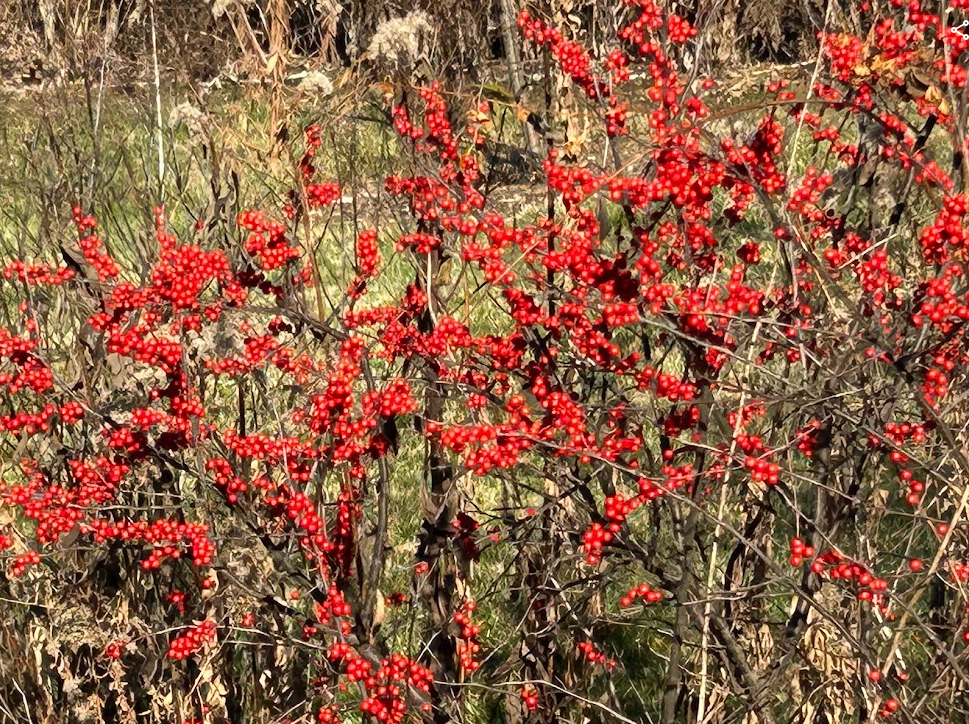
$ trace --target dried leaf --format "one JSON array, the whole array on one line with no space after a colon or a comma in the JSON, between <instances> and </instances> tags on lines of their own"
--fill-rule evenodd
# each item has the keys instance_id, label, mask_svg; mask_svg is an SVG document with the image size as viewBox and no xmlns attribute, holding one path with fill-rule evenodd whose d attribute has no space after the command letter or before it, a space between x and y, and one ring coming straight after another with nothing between
<instances>
[{"instance_id":1,"label":"dried leaf","mask_svg":"<svg viewBox=\"0 0 969 724\"><path fill-rule=\"evenodd\" d=\"M897 61L893 58L886 59L881 56L877 56L870 62L870 71L891 77L897 77L898 73L897 68ZM857 75L857 66L855 71Z\"/></svg>"},{"instance_id":2,"label":"dried leaf","mask_svg":"<svg viewBox=\"0 0 969 724\"><path fill-rule=\"evenodd\" d=\"M389 83L385 82L378 82L376 87L380 90L384 97L386 102L390 102L394 99L395 93L393 85Z\"/></svg>"},{"instance_id":3,"label":"dried leaf","mask_svg":"<svg viewBox=\"0 0 969 724\"><path fill-rule=\"evenodd\" d=\"M373 622L374 626L380 626L384 622L386 615L384 596L379 589L376 592L376 601L373 618Z\"/></svg>"}]
</instances>

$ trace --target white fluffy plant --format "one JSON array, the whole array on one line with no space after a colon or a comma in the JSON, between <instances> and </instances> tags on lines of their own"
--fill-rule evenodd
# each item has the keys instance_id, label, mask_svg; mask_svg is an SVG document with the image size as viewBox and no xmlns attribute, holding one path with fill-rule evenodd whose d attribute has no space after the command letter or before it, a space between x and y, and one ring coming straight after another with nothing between
<instances>
[{"instance_id":1,"label":"white fluffy plant","mask_svg":"<svg viewBox=\"0 0 969 724\"><path fill-rule=\"evenodd\" d=\"M428 15L422 11L413 11L402 17L391 18L381 23L374 34L364 57L379 66L391 70L401 70L413 67L423 60L427 60L434 41L436 33Z\"/></svg>"}]
</instances>

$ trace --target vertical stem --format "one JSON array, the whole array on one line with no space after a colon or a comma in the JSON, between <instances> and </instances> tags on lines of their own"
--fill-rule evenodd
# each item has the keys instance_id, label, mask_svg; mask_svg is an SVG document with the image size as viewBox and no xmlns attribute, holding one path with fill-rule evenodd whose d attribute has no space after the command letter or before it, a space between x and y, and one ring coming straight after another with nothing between
<instances>
[{"instance_id":1,"label":"vertical stem","mask_svg":"<svg viewBox=\"0 0 969 724\"><path fill-rule=\"evenodd\" d=\"M154 10L154 0L149 4L152 47L152 53L154 72L154 79L156 122L159 188L158 193L158 201L161 205L164 200L164 193L163 180L165 168L162 123L162 111L160 87L160 75L157 50L157 37Z\"/></svg>"},{"instance_id":2,"label":"vertical stem","mask_svg":"<svg viewBox=\"0 0 969 724\"><path fill-rule=\"evenodd\" d=\"M520 102L525 86L525 80L522 68L522 60L515 31L516 19L514 0L501 0L501 16L502 36L505 49L505 58L509 68L512 89L516 102ZM532 154L539 154L540 141L531 123L526 119L523 123L523 130L528 151Z\"/></svg>"},{"instance_id":3,"label":"vertical stem","mask_svg":"<svg viewBox=\"0 0 969 724\"><path fill-rule=\"evenodd\" d=\"M701 661L700 684L697 717L698 724L703 724L705 716L707 681L709 628L711 609L710 591L712 589L718 554L718 542L723 533L722 523L726 501L730 469L728 467L723 480L717 515L717 520L708 567L706 583L702 595L705 601L701 634ZM728 459L733 459L743 419L743 411L747 401L747 390L743 389L741 393L736 416L736 422L733 430ZM747 364L753 365L753 350L759 337L762 325L760 319L756 325L749 345L750 351Z\"/></svg>"},{"instance_id":4,"label":"vertical stem","mask_svg":"<svg viewBox=\"0 0 969 724\"><path fill-rule=\"evenodd\" d=\"M428 610L431 624L430 641L427 651L435 683L431 690L434 723L439 724L463 720L461 688L457 686L461 673L457 655L457 641L451 630L463 580L452 543L454 519L459 511L459 493L453 469L447 461L447 452L437 437L431 434L427 439L425 481L428 487L423 503L423 522L416 559L429 567L421 582L419 594ZM428 421L442 421L447 392L434 369L427 363L425 370L426 389L424 409L425 429ZM435 288L430 281L438 275L441 259L440 248L429 253L427 269L419 269L418 276L426 274L425 286L432 292ZM430 305L435 303L429 299L429 307L419 322L420 331L427 333L433 331L435 324Z\"/></svg>"},{"instance_id":5,"label":"vertical stem","mask_svg":"<svg viewBox=\"0 0 969 724\"><path fill-rule=\"evenodd\" d=\"M544 92L546 139L546 155L552 150L554 143L552 136L552 104L551 69L549 56L546 52L543 57ZM554 283L554 274L550 267L547 271L546 280L547 285L549 314L551 316L555 314L556 308L552 292L552 287ZM554 217L555 209L555 198L553 188L549 185L547 189L547 217L550 223ZM547 250L550 254L554 251L555 239L554 233L549 229L547 244Z\"/></svg>"}]
</instances>

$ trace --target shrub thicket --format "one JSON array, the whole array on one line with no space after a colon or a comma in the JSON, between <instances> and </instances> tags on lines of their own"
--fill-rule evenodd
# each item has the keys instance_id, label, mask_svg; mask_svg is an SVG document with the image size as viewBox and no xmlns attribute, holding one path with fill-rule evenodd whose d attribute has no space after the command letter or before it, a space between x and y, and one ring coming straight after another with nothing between
<instances>
[{"instance_id":1,"label":"shrub thicket","mask_svg":"<svg viewBox=\"0 0 969 724\"><path fill-rule=\"evenodd\" d=\"M549 59L541 195L493 175L486 150L506 140L496 102L484 101L459 118L441 84L385 88L401 150L382 187L394 202L368 218L363 193L318 176L326 122L306 128L294 186L280 207L243 210L232 234L212 211L177 235L162 206L154 211L154 257L141 268L124 260L88 209L73 209L79 248L5 266L6 319L0 331L3 439L0 716L12 721L588 721L735 722L962 721L966 716L969 459L966 454L967 273L966 38L916 2L856 10L864 32L827 32L809 82L772 81L756 102L714 108L719 84L698 71L698 28L649 0L630 0L614 48L598 56L534 13L517 16L523 37ZM316 252L336 214L356 225L353 248Z\"/></svg>"}]
</instances>

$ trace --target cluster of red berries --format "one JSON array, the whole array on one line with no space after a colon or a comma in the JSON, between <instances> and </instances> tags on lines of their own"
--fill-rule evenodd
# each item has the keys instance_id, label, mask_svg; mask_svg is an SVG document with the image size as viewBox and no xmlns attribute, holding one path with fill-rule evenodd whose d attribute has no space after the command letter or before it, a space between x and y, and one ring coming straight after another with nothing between
<instances>
[{"instance_id":1,"label":"cluster of red berries","mask_svg":"<svg viewBox=\"0 0 969 724\"><path fill-rule=\"evenodd\" d=\"M246 211L239 215L237 222L238 226L251 233L245 243L245 249L251 255L256 257L262 269L269 271L281 268L301 256L301 252L290 244L286 237L288 229L285 223L269 220L261 211Z\"/></svg>"},{"instance_id":2,"label":"cluster of red berries","mask_svg":"<svg viewBox=\"0 0 969 724\"><path fill-rule=\"evenodd\" d=\"M186 595L184 592L175 590L166 595L166 599L171 605L175 606L177 610L180 614L184 614L186 607Z\"/></svg>"},{"instance_id":3,"label":"cluster of red berries","mask_svg":"<svg viewBox=\"0 0 969 724\"><path fill-rule=\"evenodd\" d=\"M547 25L540 20L532 17L528 10L522 10L519 14L517 22L525 37L540 46L548 47L564 73L591 99L604 101L607 107L604 117L607 132L611 138L626 133L626 125L628 105L611 92L610 85L591 70L592 60L588 52L582 44L566 39L558 29ZM613 54L607 62L607 68L613 71L612 79L620 83L629 78L622 54Z\"/></svg>"},{"instance_id":4,"label":"cluster of red berries","mask_svg":"<svg viewBox=\"0 0 969 724\"><path fill-rule=\"evenodd\" d=\"M764 455L758 456L747 455L744 459L744 465L750 472L752 480L756 482L763 482L771 485L775 485L779 482L780 472L780 468L777 463L771 462L769 458L765 457L766 453Z\"/></svg>"},{"instance_id":5,"label":"cluster of red berries","mask_svg":"<svg viewBox=\"0 0 969 724\"><path fill-rule=\"evenodd\" d=\"M185 633L173 639L170 643L167 656L171 659L178 660L187 659L201 649L207 644L215 641L217 634L217 628L214 621L207 619L189 628Z\"/></svg>"},{"instance_id":6,"label":"cluster of red berries","mask_svg":"<svg viewBox=\"0 0 969 724\"><path fill-rule=\"evenodd\" d=\"M38 344L36 340L12 334L3 328L0 332L0 359L9 360L17 369L16 373L0 373L0 385L6 386L8 394L16 394L25 388L41 395L53 386L53 371L35 355ZM57 411L52 404L44 407L50 413L44 422Z\"/></svg>"},{"instance_id":7,"label":"cluster of red berries","mask_svg":"<svg viewBox=\"0 0 969 724\"><path fill-rule=\"evenodd\" d=\"M84 213L79 206L72 209L75 225L78 232L81 249L86 260L97 273L99 281L103 283L119 276L120 271L113 257L106 253L103 242L96 232L97 222L93 216Z\"/></svg>"},{"instance_id":8,"label":"cluster of red berries","mask_svg":"<svg viewBox=\"0 0 969 724\"><path fill-rule=\"evenodd\" d=\"M239 477L233 474L232 469L228 461L222 458L215 458L206 462L206 470L213 473L215 485L225 493L227 501L232 504L237 502L240 494L244 492L249 488L246 482Z\"/></svg>"},{"instance_id":9,"label":"cluster of red berries","mask_svg":"<svg viewBox=\"0 0 969 724\"><path fill-rule=\"evenodd\" d=\"M675 14L670 14L667 21L667 31L669 40L674 43L679 44L684 44L691 38L696 36L698 32L697 28L693 26L684 18Z\"/></svg>"},{"instance_id":10,"label":"cluster of red berries","mask_svg":"<svg viewBox=\"0 0 969 724\"><path fill-rule=\"evenodd\" d=\"M0 503L19 506L24 517L36 521L35 537L39 544L51 544L72 531L83 520L85 508L108 503L114 500L117 488L130 469L128 465L111 461L102 456L91 461L92 465L80 460L67 461L75 484L69 488L50 484L47 476L30 461L24 461L21 466L27 480L26 484L15 484L0 492ZM40 561L31 559L22 559L29 565Z\"/></svg>"},{"instance_id":11,"label":"cluster of red berries","mask_svg":"<svg viewBox=\"0 0 969 724\"><path fill-rule=\"evenodd\" d=\"M620 600L620 607L628 607L634 604L637 600L641 600L647 604L657 603L663 600L664 596L663 592L652 588L647 583L642 583L637 586L628 590Z\"/></svg>"},{"instance_id":12,"label":"cluster of red berries","mask_svg":"<svg viewBox=\"0 0 969 724\"><path fill-rule=\"evenodd\" d=\"M599 522L595 522L583 533L583 541L582 548L586 555L585 560L588 565L597 565L601 559L603 548L610 543L621 528L617 523L609 523L604 525Z\"/></svg>"},{"instance_id":13,"label":"cluster of red berries","mask_svg":"<svg viewBox=\"0 0 969 724\"><path fill-rule=\"evenodd\" d=\"M893 697L886 699L883 707L879 710L878 714L883 718L890 718L893 714L899 710L901 706L899 701Z\"/></svg>"},{"instance_id":14,"label":"cluster of red berries","mask_svg":"<svg viewBox=\"0 0 969 724\"><path fill-rule=\"evenodd\" d=\"M617 664L616 660L608 658L604 653L598 650L592 642L586 641L580 641L577 645L577 647L591 664L603 665L609 670L613 669Z\"/></svg>"},{"instance_id":15,"label":"cluster of red berries","mask_svg":"<svg viewBox=\"0 0 969 724\"><path fill-rule=\"evenodd\" d=\"M337 497L337 513L330 527L325 547L327 558L331 568L343 577L350 575L356 550L356 525L362 513L359 501L361 494L358 488L348 486L344 486Z\"/></svg>"},{"instance_id":16,"label":"cluster of red berries","mask_svg":"<svg viewBox=\"0 0 969 724\"><path fill-rule=\"evenodd\" d=\"M812 419L803 427L798 429L795 434L796 444L796 448L807 457L813 457L820 443L819 435L821 428L821 422L817 419Z\"/></svg>"},{"instance_id":17,"label":"cluster of red berries","mask_svg":"<svg viewBox=\"0 0 969 724\"><path fill-rule=\"evenodd\" d=\"M29 567L38 565L42 559L40 555L37 551L31 550L25 553L19 554L13 558L13 561L10 569L12 577L20 577Z\"/></svg>"},{"instance_id":18,"label":"cluster of red berries","mask_svg":"<svg viewBox=\"0 0 969 724\"><path fill-rule=\"evenodd\" d=\"M418 405L412 394L410 385L408 381L399 377L391 380L383 390L370 392L363 396L362 401L365 416L376 415L385 418L390 418L396 415L405 415L413 413L418 409Z\"/></svg>"},{"instance_id":19,"label":"cluster of red berries","mask_svg":"<svg viewBox=\"0 0 969 724\"><path fill-rule=\"evenodd\" d=\"M441 240L437 237L429 234L419 233L401 235L394 248L399 252L407 249L411 249L420 254L428 254L433 250L440 246Z\"/></svg>"},{"instance_id":20,"label":"cluster of red berries","mask_svg":"<svg viewBox=\"0 0 969 724\"><path fill-rule=\"evenodd\" d=\"M158 569L166 558L179 559L182 555L184 544L190 550L192 563L197 567L202 567L210 564L216 552L215 545L208 536L209 528L207 524L181 522L162 519L150 523L143 521L134 522L120 521L114 523L101 519L94 519L80 525L81 532L91 535L95 543L102 543L109 540L119 540L129 542L143 542L157 547L140 564L145 570Z\"/></svg>"},{"instance_id":21,"label":"cluster of red berries","mask_svg":"<svg viewBox=\"0 0 969 724\"><path fill-rule=\"evenodd\" d=\"M768 194L773 194L787 188L787 176L781 172L777 164L778 158L783 150L784 126L771 115L767 114L763 118L757 130L748 142L738 145L730 138L723 140L721 145L728 161L745 177L749 177Z\"/></svg>"},{"instance_id":22,"label":"cluster of red berries","mask_svg":"<svg viewBox=\"0 0 969 724\"><path fill-rule=\"evenodd\" d=\"M307 198L307 202L310 207L318 207L329 206L341 198L341 191L339 185L333 182L323 182L325 183L308 184L303 188Z\"/></svg>"},{"instance_id":23,"label":"cluster of red berries","mask_svg":"<svg viewBox=\"0 0 969 724\"><path fill-rule=\"evenodd\" d=\"M520 695L525 706L528 711L534 711L538 709L539 705L539 691L533 686L530 685L525 687L521 690Z\"/></svg>"},{"instance_id":24,"label":"cluster of red berries","mask_svg":"<svg viewBox=\"0 0 969 724\"><path fill-rule=\"evenodd\" d=\"M481 663L477 658L481 650L481 646L477 639L481 631L480 625L474 623L471 617L476 607L475 601L468 600L455 612L453 619L457 625L461 627L461 631L457 645L457 649L462 669L469 674L480 668Z\"/></svg>"},{"instance_id":25,"label":"cluster of red berries","mask_svg":"<svg viewBox=\"0 0 969 724\"><path fill-rule=\"evenodd\" d=\"M363 230L358 236L356 248L356 261L360 276L365 279L375 276L382 260L377 241L377 231L374 229Z\"/></svg>"},{"instance_id":26,"label":"cluster of red berries","mask_svg":"<svg viewBox=\"0 0 969 724\"><path fill-rule=\"evenodd\" d=\"M951 577L953 581L964 582L969 581L969 563L962 563L953 561L951 564Z\"/></svg>"},{"instance_id":27,"label":"cluster of red berries","mask_svg":"<svg viewBox=\"0 0 969 724\"><path fill-rule=\"evenodd\" d=\"M106 658L114 660L119 660L122 656L126 647L125 641L121 640L116 640L108 643L105 647L104 654Z\"/></svg>"},{"instance_id":28,"label":"cluster of red berries","mask_svg":"<svg viewBox=\"0 0 969 724\"><path fill-rule=\"evenodd\" d=\"M821 556L817 562L828 565L827 572L831 580L837 580L854 581L857 586L857 596L859 600L876 605L885 610L884 596L888 588L888 581L876 577L865 567L858 563L846 561L843 556L835 551L829 551ZM916 566L917 570L921 568L921 561Z\"/></svg>"},{"instance_id":29,"label":"cluster of red berries","mask_svg":"<svg viewBox=\"0 0 969 724\"><path fill-rule=\"evenodd\" d=\"M317 710L317 714L316 719L319 724L341 724L341 720L338 715L336 708L331 706L324 706Z\"/></svg>"},{"instance_id":30,"label":"cluster of red berries","mask_svg":"<svg viewBox=\"0 0 969 724\"><path fill-rule=\"evenodd\" d=\"M679 466L668 464L662 465L660 471L662 478L661 485L647 478L639 478L637 482L641 497L647 502L663 496L668 492L673 492L683 488L689 490L694 482L695 476L692 464L687 463ZM664 452L664 459L672 459L672 450L668 450Z\"/></svg>"},{"instance_id":31,"label":"cluster of red berries","mask_svg":"<svg viewBox=\"0 0 969 724\"><path fill-rule=\"evenodd\" d=\"M66 267L54 268L47 264L26 262L21 260L16 260L7 264L3 269L3 277L8 280L16 279L28 285L35 286L58 286L75 277L75 270Z\"/></svg>"},{"instance_id":32,"label":"cluster of red berries","mask_svg":"<svg viewBox=\"0 0 969 724\"><path fill-rule=\"evenodd\" d=\"M806 559L812 559L815 555L815 548L804 543L802 539L798 537L793 537L790 542L790 557L789 562L792 567L799 567L804 563ZM819 561L813 562L811 567L813 572L818 573L824 571L824 564Z\"/></svg>"},{"instance_id":33,"label":"cluster of red berries","mask_svg":"<svg viewBox=\"0 0 969 724\"><path fill-rule=\"evenodd\" d=\"M840 81L849 82L853 80L857 68L862 67L865 51L865 46L862 40L854 35L846 33L840 34L828 34L823 37L822 50L830 61L830 68Z\"/></svg>"},{"instance_id":34,"label":"cluster of red berries","mask_svg":"<svg viewBox=\"0 0 969 724\"><path fill-rule=\"evenodd\" d=\"M376 670L371 662L359 656L348 644L340 642L331 645L328 656L331 662L341 666L348 681L361 683L367 693L360 705L360 710L381 722L392 724L402 724L407 713L408 688L424 694L429 692L433 677L429 669L398 653L380 661Z\"/></svg>"},{"instance_id":35,"label":"cluster of red berries","mask_svg":"<svg viewBox=\"0 0 969 724\"><path fill-rule=\"evenodd\" d=\"M152 270L150 278L153 293L160 302L168 302L174 312L186 310L197 311L201 309L200 296L205 289L214 283L230 284L233 280L226 254L220 250L208 252L195 245L177 245L174 238L164 231L164 212L160 208L156 212L157 235L161 252L158 262Z\"/></svg>"}]
</instances>

